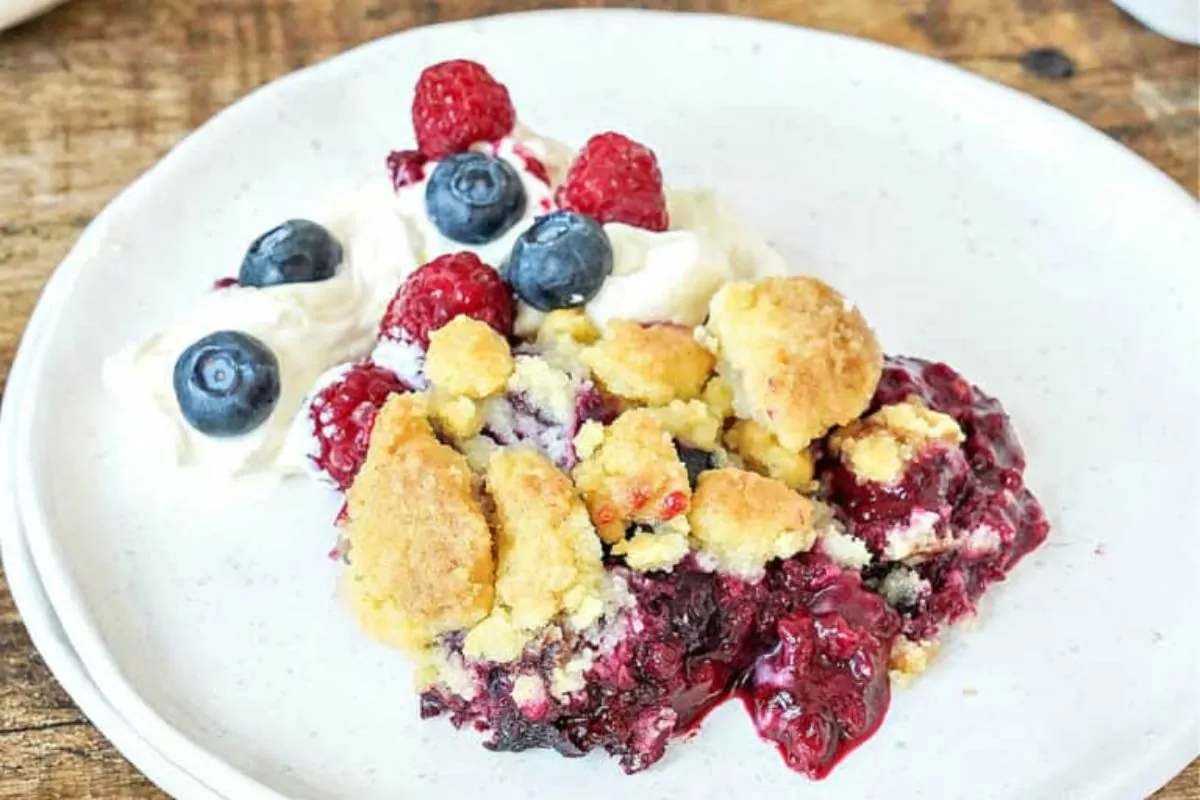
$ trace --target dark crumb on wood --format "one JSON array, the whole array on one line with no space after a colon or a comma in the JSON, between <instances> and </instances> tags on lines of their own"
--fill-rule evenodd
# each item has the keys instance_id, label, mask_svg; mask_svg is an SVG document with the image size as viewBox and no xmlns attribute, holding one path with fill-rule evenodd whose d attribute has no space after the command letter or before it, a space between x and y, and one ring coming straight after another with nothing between
<instances>
[{"instance_id":1,"label":"dark crumb on wood","mask_svg":"<svg viewBox=\"0 0 1200 800\"><path fill-rule=\"evenodd\" d=\"M1074 76L1076 71L1075 62L1060 49L1050 47L1031 49L1023 54L1019 60L1023 68L1030 73L1046 80L1067 80Z\"/></svg>"}]
</instances>

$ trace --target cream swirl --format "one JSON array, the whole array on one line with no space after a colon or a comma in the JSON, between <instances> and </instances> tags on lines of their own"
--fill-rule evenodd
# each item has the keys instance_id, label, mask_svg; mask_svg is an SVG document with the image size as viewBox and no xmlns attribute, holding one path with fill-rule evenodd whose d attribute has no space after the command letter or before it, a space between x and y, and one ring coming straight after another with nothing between
<instances>
[{"instance_id":1,"label":"cream swirl","mask_svg":"<svg viewBox=\"0 0 1200 800\"><path fill-rule=\"evenodd\" d=\"M312 447L312 427L306 418L309 396L334 369L372 354L379 321L397 288L416 267L444 254L469 250L493 267L501 269L517 237L540 216L554 209L554 191L564 178L574 153L570 148L519 126L500 142L477 144L474 149L506 160L518 171L527 198L523 217L500 237L480 246L468 246L448 239L433 226L424 212L425 187L436 162L425 164L425 178L395 191L381 177L367 183L318 218L343 245L345 258L332 279L259 288L234 286L209 292L157 333L118 352L105 365L106 382L139 416L139 424L161 427L160 435L140 437L157 446L166 439L178 464L199 466L218 474L235 475L266 469L287 473L305 470ZM671 230L656 232L613 223L604 226L614 250L614 272L585 309L600 325L615 318L697 325L705 320L709 299L726 281L782 273L783 261L769 245L750 230L711 191L668 191ZM281 394L271 416L258 428L237 438L211 438L196 431L183 418L174 395L172 376L176 360L190 344L217 330L238 330L262 340L275 354L280 366ZM376 360L416 384L423 354L411 346L383 344ZM522 304L517 324L518 334L529 335L543 316Z\"/></svg>"}]
</instances>

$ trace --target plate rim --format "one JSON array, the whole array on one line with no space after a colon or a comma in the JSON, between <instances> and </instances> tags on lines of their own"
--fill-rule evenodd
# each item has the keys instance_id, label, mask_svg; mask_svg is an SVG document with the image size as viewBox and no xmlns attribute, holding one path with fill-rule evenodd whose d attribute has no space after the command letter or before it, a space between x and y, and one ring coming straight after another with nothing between
<instances>
[{"instance_id":1,"label":"plate rim","mask_svg":"<svg viewBox=\"0 0 1200 800\"><path fill-rule=\"evenodd\" d=\"M200 780L179 767L137 732L97 687L71 643L49 597L30 552L18 506L13 478L17 455L14 446L14 406L21 403L21 389L29 361L21 352L29 352L24 342L37 340L46 329L41 324L30 324L22 335L22 345L11 365L5 407L0 416L0 518L0 557L11 596L32 643L55 679L92 724L123 756L156 785L175 796L207 800L224 800Z\"/></svg>"},{"instance_id":2,"label":"plate rim","mask_svg":"<svg viewBox=\"0 0 1200 800\"><path fill-rule=\"evenodd\" d=\"M259 87L221 111L183 139L103 208L51 275L33 311L17 354L32 365L10 382L5 416L17 420L16 457L27 463L34 453L33 433L26 416L38 386L31 376L45 356L45 337L28 334L52 329L58 319L56 312L76 279L90 263L89 252L102 242L115 219L156 187L164 165L196 147L196 139L231 125L268 94L284 98L293 87L314 79L335 80L377 49L384 49L407 36L428 30L495 24L517 24L527 18L575 18L590 16L625 17L633 24L645 19L687 19L689 24L783 28L798 36L838 40L840 48L866 48L938 72L945 80L984 94L996 90L1053 126L1074 126L1070 140L1090 136L1094 145L1104 142L1110 158L1124 158L1128 167L1156 175L1163 194L1185 201L1200 220L1200 205L1168 175L1102 132L1039 99L928 56L857 37L766 20L726 15L628 9L562 9L496 15L404 30L354 48ZM285 797L191 740L165 721L122 676L92 619L59 548L30 470L17 470L16 500L19 513L26 523L28 543L52 606L58 611L65 633L102 693L127 714L131 723L176 756L171 760L193 774L204 774L214 789L229 797ZM1159 737L1159 746L1146 748L1136 770L1127 766L1119 772L1088 777L1087 789L1117 797L1141 788L1152 792L1195 757L1200 721L1183 718L1177 730Z\"/></svg>"}]
</instances>

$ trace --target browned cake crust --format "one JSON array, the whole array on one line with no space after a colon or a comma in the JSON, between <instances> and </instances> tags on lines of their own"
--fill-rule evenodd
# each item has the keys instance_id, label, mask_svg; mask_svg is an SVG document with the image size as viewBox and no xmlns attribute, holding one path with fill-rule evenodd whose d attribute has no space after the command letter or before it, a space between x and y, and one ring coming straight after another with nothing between
<instances>
[{"instance_id":1,"label":"browned cake crust","mask_svg":"<svg viewBox=\"0 0 1200 800\"><path fill-rule=\"evenodd\" d=\"M606 328L600 341L583 351L582 360L601 384L610 392L628 401L649 405L663 405L675 400L688 400L700 395L714 368L714 356L694 339L691 330L673 325L644 325L622 320L613 320Z\"/></svg>"},{"instance_id":2,"label":"browned cake crust","mask_svg":"<svg viewBox=\"0 0 1200 800\"><path fill-rule=\"evenodd\" d=\"M866 408L882 373L882 354L875 335L858 310L848 300L820 280L807 277L785 277L727 284L713 297L707 329L718 352L718 372L735 390L735 406L740 417L754 420L770 430L786 448L799 450L834 426L844 424L858 417Z\"/></svg>"},{"instance_id":3,"label":"browned cake crust","mask_svg":"<svg viewBox=\"0 0 1200 800\"><path fill-rule=\"evenodd\" d=\"M367 458L347 496L350 564L344 574L343 589L355 617L368 634L386 643L419 653L440 633L470 627L492 611L494 574L492 535L477 496L476 479L461 454L437 440L425 415L425 399L419 395L394 396L381 408L374 425Z\"/></svg>"},{"instance_id":4,"label":"browned cake crust","mask_svg":"<svg viewBox=\"0 0 1200 800\"><path fill-rule=\"evenodd\" d=\"M928 409L918 398L911 398L906 402L887 405L867 417L853 422L835 432L830 438L830 448L860 479L889 484L901 476L907 463L929 444L939 441L951 447L956 446L965 438L962 429L951 416Z\"/></svg>"},{"instance_id":5,"label":"browned cake crust","mask_svg":"<svg viewBox=\"0 0 1200 800\"><path fill-rule=\"evenodd\" d=\"M516 448L497 451L488 462L486 482L495 510L497 567L495 607L492 616L468 635L467 650L473 655L500 661L512 660L541 628L563 613L579 629L593 622L604 608L601 593L604 576L601 545L584 506L569 478L542 454L529 449Z\"/></svg>"},{"instance_id":6,"label":"browned cake crust","mask_svg":"<svg viewBox=\"0 0 1200 800\"><path fill-rule=\"evenodd\" d=\"M574 472L575 482L584 498L601 539L610 543L620 542L631 525L638 524L653 528L685 521L691 495L686 469L679 459L670 435L650 410L638 409L623 413L611 426L603 430L599 443L590 452L579 454L584 458Z\"/></svg>"},{"instance_id":7,"label":"browned cake crust","mask_svg":"<svg viewBox=\"0 0 1200 800\"><path fill-rule=\"evenodd\" d=\"M775 558L786 558L811 548L816 535L813 528L813 505L810 500L791 490L781 482L739 469L719 469L700 474L689 517L693 541L702 555L711 558L718 569L747 577L758 575L766 563Z\"/></svg>"}]
</instances>

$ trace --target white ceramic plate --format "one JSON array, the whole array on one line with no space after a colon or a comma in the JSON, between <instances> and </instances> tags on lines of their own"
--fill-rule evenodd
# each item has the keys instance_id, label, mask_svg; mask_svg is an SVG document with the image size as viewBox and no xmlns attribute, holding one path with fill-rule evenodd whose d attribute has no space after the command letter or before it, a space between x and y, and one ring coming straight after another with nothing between
<instances>
[{"instance_id":1,"label":"white ceramic plate","mask_svg":"<svg viewBox=\"0 0 1200 800\"><path fill-rule=\"evenodd\" d=\"M0 0L0 30L15 25L63 3L65 0Z\"/></svg>"},{"instance_id":2,"label":"white ceramic plate","mask_svg":"<svg viewBox=\"0 0 1200 800\"><path fill-rule=\"evenodd\" d=\"M5 393L4 413L0 418L0 548L6 582L34 644L56 678L94 725L139 769L161 787L177 796L201 800L222 800L201 782L168 760L130 725L96 687L68 640L45 592L26 543L23 525L18 515L13 488L13 476L17 467L13 450L13 422L21 396L20 386L24 385L27 357L19 356L13 363L9 376L9 386L17 386L17 391ZM45 325L34 322L28 327L23 338L24 350L33 349L31 343L46 330Z\"/></svg>"},{"instance_id":3,"label":"white ceramic plate","mask_svg":"<svg viewBox=\"0 0 1200 800\"><path fill-rule=\"evenodd\" d=\"M839 36L729 18L624 12L558 12L501 18L423 29L371 45L259 91L206 125L100 215L54 278L34 316L47 332L26 345L29 369L15 387L19 503L34 558L64 628L95 684L133 727L173 762L226 797L532 797L570 790L572 797L715 797L780 787L812 797L1136 797L1161 784L1198 752L1200 693L1195 677L1200 510L1193 493L1200 476L1183 427L1200 397L1195 325L1184 312L1200 306L1200 285L1188 259L1200 251L1200 215L1193 200L1156 170L1083 125L1035 101L931 61ZM1053 517L1053 537L989 602L982 632L957 640L927 679L897 697L883 731L820 785L790 774L733 706L717 711L701 736L646 774L627 779L603 756L568 762L546 752L495 756L445 723L419 723L402 658L361 638L332 602L334 569L324 558L336 501L311 484L256 481L218 489L140 465L127 441L139 432L99 388L100 360L131 337L145 333L235 265L250 238L283 217L313 212L334 189L377 168L389 147L409 144L408 93L423 64L457 55L480 59L509 84L525 123L571 141L613 127L655 145L671 183L718 185L801 269L824 276L859 301L889 350L944 358L1005 400L1027 444L1031 481Z\"/></svg>"}]
</instances>

